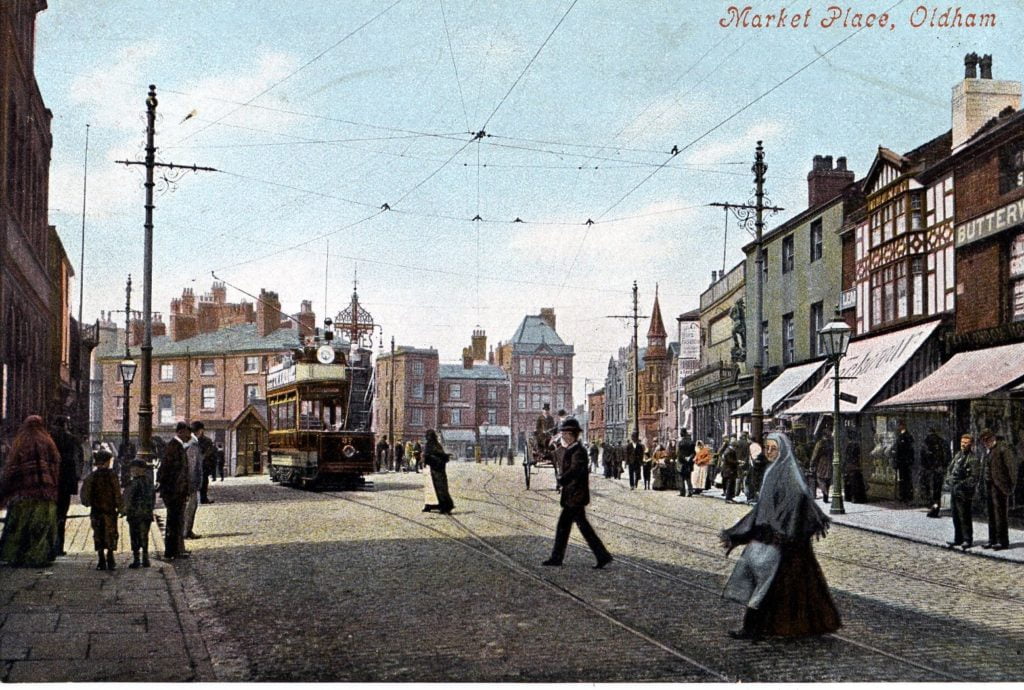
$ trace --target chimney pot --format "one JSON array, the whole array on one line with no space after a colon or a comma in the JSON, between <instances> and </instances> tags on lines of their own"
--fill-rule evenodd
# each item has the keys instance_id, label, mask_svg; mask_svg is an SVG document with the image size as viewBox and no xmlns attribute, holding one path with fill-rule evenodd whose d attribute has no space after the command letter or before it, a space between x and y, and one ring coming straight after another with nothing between
<instances>
[{"instance_id":1,"label":"chimney pot","mask_svg":"<svg viewBox=\"0 0 1024 690\"><path fill-rule=\"evenodd\" d=\"M846 171L846 162L847 160L845 156L841 156L836 159L836 171Z\"/></svg>"},{"instance_id":2,"label":"chimney pot","mask_svg":"<svg viewBox=\"0 0 1024 690\"><path fill-rule=\"evenodd\" d=\"M992 55L984 55L980 60L980 78L991 80L992 78Z\"/></svg>"},{"instance_id":3,"label":"chimney pot","mask_svg":"<svg viewBox=\"0 0 1024 690\"><path fill-rule=\"evenodd\" d=\"M964 60L965 70L965 79L973 79L977 78L977 73L978 57L976 53L970 53L965 56Z\"/></svg>"}]
</instances>

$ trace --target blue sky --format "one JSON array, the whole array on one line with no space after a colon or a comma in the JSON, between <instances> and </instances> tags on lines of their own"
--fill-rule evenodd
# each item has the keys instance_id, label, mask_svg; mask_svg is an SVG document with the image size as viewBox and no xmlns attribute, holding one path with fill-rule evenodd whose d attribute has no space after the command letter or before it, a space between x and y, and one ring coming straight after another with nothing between
<instances>
[{"instance_id":1,"label":"blue sky","mask_svg":"<svg viewBox=\"0 0 1024 690\"><path fill-rule=\"evenodd\" d=\"M965 52L991 53L995 79L1024 80L1024 58L1019 49L1024 6L1012 1L963 2L961 12L995 12L996 28L911 28L916 2L850 2L856 12L890 12L893 30L819 27L830 3L782 0L752 4L754 12L813 13L808 29L725 29L718 25L730 2L407 0L310 2L199 0L51 0L37 23L36 76L53 120L50 214L78 271L86 123L90 125L84 309L87 322L122 305L125 276L142 286L143 171L113 161L143 158L146 85L158 86L157 157L167 162L213 166L223 172L187 175L155 199L154 309L163 311L184 286L207 292L212 272L247 291L276 289L289 312L310 298L319 317L332 315L347 303L356 269L363 303L399 344L438 347L443 359L455 360L476 326L486 329L491 344L509 338L524 315L553 305L562 337L577 347L575 398L604 375L608 356L630 339L628 325L604 317L628 312L634 278L646 314L658 283L666 325L697 304L713 270L734 266L748 238L708 202L745 202L753 194L750 167L757 138L766 144L769 197L788 211L770 221L776 224L806 207L806 176L814 154L844 156L860 178L880 145L904 152L950 128L950 90L962 77Z\"/></svg>"}]
</instances>

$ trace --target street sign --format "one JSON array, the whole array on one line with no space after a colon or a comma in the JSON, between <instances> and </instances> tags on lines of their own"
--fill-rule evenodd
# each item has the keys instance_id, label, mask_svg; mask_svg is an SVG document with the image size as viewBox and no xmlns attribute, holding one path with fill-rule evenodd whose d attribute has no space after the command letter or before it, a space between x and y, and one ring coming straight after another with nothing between
<instances>
[{"instance_id":1,"label":"street sign","mask_svg":"<svg viewBox=\"0 0 1024 690\"><path fill-rule=\"evenodd\" d=\"M857 396L851 394L845 393L840 392L838 397L842 401L847 402L852 404L856 404L858 400Z\"/></svg>"}]
</instances>

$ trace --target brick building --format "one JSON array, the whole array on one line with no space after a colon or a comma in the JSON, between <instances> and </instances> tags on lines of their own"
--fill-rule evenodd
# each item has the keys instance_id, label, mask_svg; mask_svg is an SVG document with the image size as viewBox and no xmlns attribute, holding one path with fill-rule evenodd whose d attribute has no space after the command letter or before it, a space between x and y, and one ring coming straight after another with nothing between
<instances>
[{"instance_id":1,"label":"brick building","mask_svg":"<svg viewBox=\"0 0 1024 690\"><path fill-rule=\"evenodd\" d=\"M268 369L314 331L315 317L309 301L302 302L301 312L289 319L281 312L278 293L262 290L256 308L244 301L234 304L227 302L223 284L215 283L211 292L197 299L190 288L171 301L169 325L155 319L152 358L153 433L169 439L178 420L202 421L211 439L226 444L228 467L236 467L230 428L249 406L265 399L265 376ZM92 424L100 429L100 438L117 446L121 439L123 415L123 386L116 366L124 357L123 333L112 322L104 322L103 331L113 331L114 338L105 337L95 356L103 393L101 407L93 412L99 417ZM131 358L139 362L144 323L137 318L130 323L129 338ZM138 378L129 392L129 432L133 440L138 430Z\"/></svg>"},{"instance_id":2,"label":"brick building","mask_svg":"<svg viewBox=\"0 0 1024 690\"><path fill-rule=\"evenodd\" d=\"M464 349L460 363L440 364L437 350L432 348L396 347L394 355L389 352L378 355L375 365L374 432L387 437L389 426L389 415L393 412L394 438L402 443L407 440L423 442L426 430L431 428L438 431L448 452L458 457L471 457L478 445L487 456L496 451L505 452L509 443L509 385L507 372L488 361L485 331L477 329L473 331L470 347ZM394 405L391 404L392 376L394 383Z\"/></svg>"},{"instance_id":3,"label":"brick building","mask_svg":"<svg viewBox=\"0 0 1024 690\"><path fill-rule=\"evenodd\" d=\"M52 138L50 130L52 114L44 104L34 74L34 38L36 15L47 7L44 0L0 3L0 71L5 85L0 100L0 292L0 436L10 437L29 414L39 414L48 419L57 413L70 415L81 433L79 406L75 394L80 373L70 366L81 361L79 346L85 334L76 332L72 338L69 291L72 268L55 228L48 223L48 184Z\"/></svg>"},{"instance_id":4,"label":"brick building","mask_svg":"<svg viewBox=\"0 0 1024 690\"><path fill-rule=\"evenodd\" d=\"M587 439L590 443L595 441L599 443L606 439L605 416L605 389L602 388L587 395L588 422L587 431Z\"/></svg>"},{"instance_id":5,"label":"brick building","mask_svg":"<svg viewBox=\"0 0 1024 690\"><path fill-rule=\"evenodd\" d=\"M626 397L628 360L627 351L632 348L619 347L617 357L610 357L604 388L604 426L605 440L610 443L624 443L627 437Z\"/></svg>"},{"instance_id":6,"label":"brick building","mask_svg":"<svg viewBox=\"0 0 1024 690\"><path fill-rule=\"evenodd\" d=\"M381 353L376 359L375 370L376 393L374 399L373 428L378 436L387 437L389 428L389 416L393 409L394 417L392 426L395 439L403 442L407 440L423 442L426 430L438 428L437 406L438 402L437 392L439 365L438 351L434 349L400 346L395 349L393 359L390 352ZM392 377L394 375L394 406L391 405Z\"/></svg>"},{"instance_id":7,"label":"brick building","mask_svg":"<svg viewBox=\"0 0 1024 690\"><path fill-rule=\"evenodd\" d=\"M504 453L510 442L509 408L510 396L509 378L505 370L486 361L486 340L483 331L475 330L473 336L473 346L464 349L461 364L440 364L438 388L439 392L438 411L439 426L447 451L465 457L472 457L475 449L479 445L482 454L489 457L497 451Z\"/></svg>"},{"instance_id":8,"label":"brick building","mask_svg":"<svg viewBox=\"0 0 1024 690\"><path fill-rule=\"evenodd\" d=\"M556 317L554 309L542 308L539 315L527 315L523 320L510 341L499 344L496 353L496 364L506 371L510 377L513 397L513 410L511 414L511 433L516 448L521 452L525 449L528 435L533 433L537 417L541 414L544 403L549 403L553 414L560 409L573 410L572 388L574 347L564 343L556 331Z\"/></svg>"}]
</instances>

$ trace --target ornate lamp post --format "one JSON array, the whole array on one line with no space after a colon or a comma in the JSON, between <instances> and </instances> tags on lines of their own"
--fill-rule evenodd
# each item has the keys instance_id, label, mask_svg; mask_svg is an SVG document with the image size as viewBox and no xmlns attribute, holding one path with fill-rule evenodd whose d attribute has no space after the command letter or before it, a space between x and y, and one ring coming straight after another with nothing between
<instances>
[{"instance_id":1,"label":"ornate lamp post","mask_svg":"<svg viewBox=\"0 0 1024 690\"><path fill-rule=\"evenodd\" d=\"M129 438L129 402L130 388L135 376L137 365L134 360L127 358L118 364L118 370L124 386L123 397L123 406L122 437L121 442L122 456L120 460L123 464L128 458L123 456L127 453Z\"/></svg>"},{"instance_id":2,"label":"ornate lamp post","mask_svg":"<svg viewBox=\"0 0 1024 690\"><path fill-rule=\"evenodd\" d=\"M852 332L850 328L841 318L837 309L834 318L819 331L822 342L823 348L828 356L833 359L835 371L834 377L833 440L833 477L830 514L841 514L845 513L843 501L843 479L840 452L840 360L846 355Z\"/></svg>"}]
</instances>

